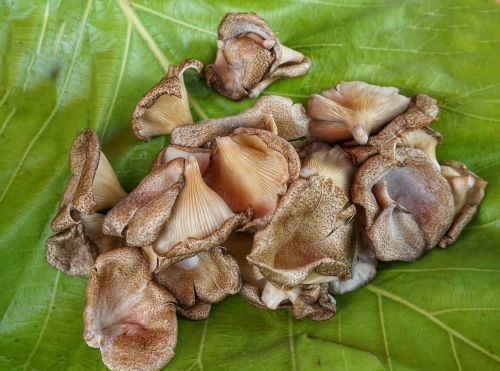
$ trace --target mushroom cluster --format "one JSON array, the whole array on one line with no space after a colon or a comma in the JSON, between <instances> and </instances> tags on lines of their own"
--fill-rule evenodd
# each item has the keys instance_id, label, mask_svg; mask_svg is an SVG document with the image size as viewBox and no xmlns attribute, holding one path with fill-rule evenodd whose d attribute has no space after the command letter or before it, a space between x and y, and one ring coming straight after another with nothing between
<instances>
[{"instance_id":1,"label":"mushroom cluster","mask_svg":"<svg viewBox=\"0 0 500 371\"><path fill-rule=\"evenodd\" d=\"M270 310L290 307L295 318L329 319L337 311L334 296L354 290L375 277L377 261L415 261L435 246L445 247L454 242L477 211L487 183L457 161L437 162L435 149L443 137L428 127L437 120L438 108L435 100L421 93L410 99L393 87L381 87L358 81L344 82L309 98L307 110L287 97L265 95L240 114L193 123L183 73L190 67L201 73L203 63L190 59L170 68L166 76L140 99L132 114L132 130L141 141L156 135L170 135L170 144L159 152L150 172L128 195L122 188L93 131L87 128L74 139L70 154L71 177L51 226L54 233L46 242L46 262L65 273L89 277L84 315L84 338L90 347L100 348L104 364L112 370L155 370L165 366L174 355L177 333L176 313L191 320L207 319L212 305L237 292L253 306ZM219 28L216 61L205 69L206 80L216 91L232 99L254 97L278 77L304 75L311 65L308 58L282 45L266 22L254 13L228 13Z\"/></svg>"}]
</instances>

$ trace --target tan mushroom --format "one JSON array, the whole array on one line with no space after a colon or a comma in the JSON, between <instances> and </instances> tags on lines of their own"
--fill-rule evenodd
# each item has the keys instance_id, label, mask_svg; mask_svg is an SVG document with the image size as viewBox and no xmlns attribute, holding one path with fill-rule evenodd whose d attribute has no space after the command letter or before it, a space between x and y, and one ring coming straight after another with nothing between
<instances>
[{"instance_id":1,"label":"tan mushroom","mask_svg":"<svg viewBox=\"0 0 500 371\"><path fill-rule=\"evenodd\" d=\"M332 180L317 176L308 180L300 179L293 182L286 194L282 199L269 224L263 229L255 234L254 243L251 254L246 259L257 268L264 277L279 288L289 289L304 284L329 282L337 278L344 279L350 278L352 261L354 250L354 224L355 206L349 204L346 196L342 190L334 185Z\"/></svg>"},{"instance_id":2,"label":"tan mushroom","mask_svg":"<svg viewBox=\"0 0 500 371\"><path fill-rule=\"evenodd\" d=\"M195 147L200 147L205 143L213 140L217 137L230 135L233 131L239 127L244 127L262 129L266 129L266 123L271 115L277 128L278 134L285 139L289 140L303 137L308 134L308 126L309 120L302 105L293 103L291 99L287 97L270 95L262 97L247 110L236 115L213 119L207 119L191 125L185 125L175 128L172 132L171 139L171 143L184 146Z\"/></svg>"},{"instance_id":3,"label":"tan mushroom","mask_svg":"<svg viewBox=\"0 0 500 371\"><path fill-rule=\"evenodd\" d=\"M365 236L373 245L377 258L384 261L393 260L413 261L421 257L425 251L434 247L446 232L452 223L454 214L453 195L451 189L446 180L435 168L431 161L424 152L411 148L395 148L395 159L386 158L381 155L373 156L363 163L356 174L352 188L352 201L361 207L362 212L359 220Z\"/></svg>"},{"instance_id":4,"label":"tan mushroom","mask_svg":"<svg viewBox=\"0 0 500 371\"><path fill-rule=\"evenodd\" d=\"M165 366L173 356L177 338L177 322L175 308L175 299L163 288L153 281L146 259L137 247L126 247L109 252L98 257L90 275L86 293L86 303L84 313L84 338L89 346L100 349L104 364L112 370L158 370Z\"/></svg>"},{"instance_id":5,"label":"tan mushroom","mask_svg":"<svg viewBox=\"0 0 500 371\"><path fill-rule=\"evenodd\" d=\"M218 93L231 99L238 100L248 95L253 98L258 96L267 86L281 77L295 77L305 75L310 68L311 64L310 60L300 53L281 44L276 35L265 21L255 13L251 12L247 13L233 12L225 15L218 27L218 48L214 64L208 65L206 69L206 80Z\"/></svg>"},{"instance_id":6,"label":"tan mushroom","mask_svg":"<svg viewBox=\"0 0 500 371\"><path fill-rule=\"evenodd\" d=\"M186 318L198 320L207 318L212 304L222 301L226 296L238 293L241 287L241 280L237 261L222 247L217 247L207 252L200 252L199 254L163 268L155 275L155 280L173 294L177 301L177 311Z\"/></svg>"},{"instance_id":7,"label":"tan mushroom","mask_svg":"<svg viewBox=\"0 0 500 371\"><path fill-rule=\"evenodd\" d=\"M472 172L462 163L455 161L446 161L441 163L441 173L446 179L450 185L453 192L455 210L454 211L455 217L451 226L439 243L439 247L446 247L455 241L469 222L471 221L477 211L477 209L484 196L485 189L487 184L484 180Z\"/></svg>"},{"instance_id":8,"label":"tan mushroom","mask_svg":"<svg viewBox=\"0 0 500 371\"><path fill-rule=\"evenodd\" d=\"M211 154L211 150L207 148L203 148L189 147L171 144L161 150L154 162L152 170L158 169L162 165L176 158L181 158L186 159L190 156L192 156L197 160L202 176L206 172L210 164Z\"/></svg>"},{"instance_id":9,"label":"tan mushroom","mask_svg":"<svg viewBox=\"0 0 500 371\"><path fill-rule=\"evenodd\" d=\"M387 123L407 109L410 99L400 94L398 89L391 87L382 87L359 81L339 83L336 88L324 91L320 94L314 94L309 99L307 113L311 117L310 128L311 136L318 140L333 143L341 142L352 138L360 144L366 144L370 135L377 132Z\"/></svg>"},{"instance_id":10,"label":"tan mushroom","mask_svg":"<svg viewBox=\"0 0 500 371\"><path fill-rule=\"evenodd\" d=\"M199 72L202 70L202 63L193 59L186 59L178 66L174 65L170 65L166 76L157 84L141 97L136 105L132 114L132 126L135 136L141 140L145 140L153 136L168 134L177 126L187 124L191 124L193 121L189 105L189 98L184 83L183 74L187 69L192 68Z\"/></svg>"}]
</instances>

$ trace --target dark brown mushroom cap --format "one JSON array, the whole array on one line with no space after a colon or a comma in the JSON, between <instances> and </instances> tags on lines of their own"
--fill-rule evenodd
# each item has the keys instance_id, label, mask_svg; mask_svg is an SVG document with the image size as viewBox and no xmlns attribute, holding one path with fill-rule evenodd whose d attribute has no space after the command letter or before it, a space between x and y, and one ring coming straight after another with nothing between
<instances>
[{"instance_id":1,"label":"dark brown mushroom cap","mask_svg":"<svg viewBox=\"0 0 500 371\"><path fill-rule=\"evenodd\" d=\"M86 303L84 313L84 338L89 346L101 349L103 363L112 370L158 370L166 365L173 356L177 338L177 321L175 311L175 299L163 288L153 281L145 258L139 249L134 247L125 247L99 256L89 278L86 295Z\"/></svg>"},{"instance_id":2,"label":"dark brown mushroom cap","mask_svg":"<svg viewBox=\"0 0 500 371\"><path fill-rule=\"evenodd\" d=\"M148 204L152 202L170 189L174 189L176 185L183 183L184 159L178 158L161 165L155 166L152 172L146 176L132 192L107 213L104 223L104 232L110 235L123 236L128 225L129 229L127 233L128 242L132 245L143 246L144 242L138 245L139 240L130 237L134 232L130 230L130 225L133 222L135 214L142 208L148 208ZM165 201L169 201L168 197ZM177 194L179 189L177 187Z\"/></svg>"},{"instance_id":3,"label":"dark brown mushroom cap","mask_svg":"<svg viewBox=\"0 0 500 371\"><path fill-rule=\"evenodd\" d=\"M309 119L306 114L305 110L301 104L294 104L292 100L287 97L270 95L261 98L244 112L231 116L213 119L207 119L191 125L185 125L177 127L172 131L171 138L171 143L184 146L195 147L200 147L205 143L213 140L217 137L230 135L237 127L244 127L260 129L265 129L266 117L271 115L278 129L278 135L288 140L299 138L307 135Z\"/></svg>"},{"instance_id":4,"label":"dark brown mushroom cap","mask_svg":"<svg viewBox=\"0 0 500 371\"><path fill-rule=\"evenodd\" d=\"M450 185L453 192L455 209L455 216L452 224L449 229L439 243L439 246L444 248L455 241L469 222L471 221L477 211L479 205L484 197L485 189L488 183L472 172L462 163L455 161L445 161L441 163L441 173L447 180Z\"/></svg>"},{"instance_id":5,"label":"dark brown mushroom cap","mask_svg":"<svg viewBox=\"0 0 500 371\"><path fill-rule=\"evenodd\" d=\"M191 319L204 319L208 317L211 304L219 302L229 295L238 293L241 287L241 281L238 264L234 258L222 247L217 247L207 252L201 252L197 255L161 269L155 276L156 282L165 287L176 298L178 307L182 308L180 314Z\"/></svg>"},{"instance_id":6,"label":"dark brown mushroom cap","mask_svg":"<svg viewBox=\"0 0 500 371\"><path fill-rule=\"evenodd\" d=\"M281 200L268 226L255 234L253 250L247 258L249 262L257 267L265 278L279 287L291 288L301 284L308 283L328 282L336 278L349 279L354 249L354 221L355 209L354 205L349 206L347 197L342 190L334 185L332 180L321 177L314 177L309 180L299 179L292 183L286 194Z\"/></svg>"},{"instance_id":7,"label":"dark brown mushroom cap","mask_svg":"<svg viewBox=\"0 0 500 371\"><path fill-rule=\"evenodd\" d=\"M437 170L424 152L410 148L396 148L394 160L379 155L373 156L363 163L356 174L352 187L352 196L353 202L360 206L362 216L360 223L367 237L373 244L378 260L396 260L413 261L422 256L425 251L435 246L449 227L453 219L453 198L450 186Z\"/></svg>"},{"instance_id":8,"label":"dark brown mushroom cap","mask_svg":"<svg viewBox=\"0 0 500 371\"><path fill-rule=\"evenodd\" d=\"M170 133L174 127L185 124L189 124L193 122L189 106L189 102L187 92L184 85L183 74L188 68L193 68L199 73L203 66L201 62L193 59L185 59L179 66L171 65L166 76L157 84L141 97L134 109L132 115L132 126L134 133L138 139L144 140L152 136Z\"/></svg>"},{"instance_id":9,"label":"dark brown mushroom cap","mask_svg":"<svg viewBox=\"0 0 500 371\"><path fill-rule=\"evenodd\" d=\"M394 151L396 147L402 140L402 136L411 131L423 128L439 143L441 140L439 133L431 132L426 126L436 122L439 110L436 101L432 98L423 94L418 94L412 98L410 105L406 111L396 117L381 130L378 134L370 136L366 145L359 146L357 142L353 141L342 143L342 147L350 154L357 165L359 165L365 161L370 157L379 153L386 157L394 158Z\"/></svg>"}]
</instances>

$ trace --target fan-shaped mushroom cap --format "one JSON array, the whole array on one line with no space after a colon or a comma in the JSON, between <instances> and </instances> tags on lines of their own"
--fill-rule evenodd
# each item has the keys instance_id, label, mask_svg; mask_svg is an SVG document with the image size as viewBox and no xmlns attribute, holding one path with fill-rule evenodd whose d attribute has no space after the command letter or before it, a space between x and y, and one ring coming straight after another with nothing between
<instances>
[{"instance_id":1,"label":"fan-shaped mushroom cap","mask_svg":"<svg viewBox=\"0 0 500 371\"><path fill-rule=\"evenodd\" d=\"M299 179L295 181L281 200L268 226L255 234L253 250L247 258L249 262L257 267L262 275L276 286L290 288L302 284L328 282L336 278L349 279L354 249L354 221L355 209L354 205L349 206L347 197L342 190L334 185L332 180L321 177L314 177L310 180Z\"/></svg>"},{"instance_id":2,"label":"fan-shaped mushroom cap","mask_svg":"<svg viewBox=\"0 0 500 371\"><path fill-rule=\"evenodd\" d=\"M99 256L89 278L86 295L86 303L84 313L84 338L90 347L100 348L103 360L106 366L113 370L158 370L166 365L173 356L177 334L177 322L175 312L175 299L163 288L153 281L148 269L147 262L139 249L134 247L125 247Z\"/></svg>"},{"instance_id":3,"label":"fan-shaped mushroom cap","mask_svg":"<svg viewBox=\"0 0 500 371\"><path fill-rule=\"evenodd\" d=\"M455 211L455 217L451 226L439 243L439 247L446 247L457 239L465 227L472 219L477 211L477 209L484 196L485 188L487 184L484 180L472 172L462 163L455 161L446 161L441 163L441 173L446 179L450 185L453 192Z\"/></svg>"},{"instance_id":4,"label":"fan-shaped mushroom cap","mask_svg":"<svg viewBox=\"0 0 500 371\"><path fill-rule=\"evenodd\" d=\"M372 243L379 260L396 260L413 261L422 256L425 251L435 246L449 227L453 219L453 197L450 187L446 181L436 169L426 154L419 150L408 148L395 148L395 159L389 159L379 155L374 156L363 163L356 174L352 188L352 201L362 208L362 214L361 223L368 238Z\"/></svg>"},{"instance_id":5,"label":"fan-shaped mushroom cap","mask_svg":"<svg viewBox=\"0 0 500 371\"><path fill-rule=\"evenodd\" d=\"M411 99L399 94L399 90L393 87L381 87L357 81L339 83L336 88L324 91L320 95L314 94L309 99L307 112L312 119L310 123L310 132L312 137L319 140L335 143L344 141L351 138L360 144L366 144L370 135L380 130L382 126L407 109Z\"/></svg>"},{"instance_id":6,"label":"fan-shaped mushroom cap","mask_svg":"<svg viewBox=\"0 0 500 371\"><path fill-rule=\"evenodd\" d=\"M229 295L238 293L241 287L241 280L237 261L222 247L217 247L207 252L200 252L199 254L163 268L155 275L156 282L167 288L177 300L178 312L189 319L203 319L207 318L210 310L211 304L219 302Z\"/></svg>"},{"instance_id":7,"label":"fan-shaped mushroom cap","mask_svg":"<svg viewBox=\"0 0 500 371\"><path fill-rule=\"evenodd\" d=\"M218 32L218 49L214 64L208 65L206 71L206 79L208 84L213 86L218 93L234 100L239 100L246 96L255 97L271 83L280 77L290 77L301 76L307 73L311 65L310 60L300 53L282 45L272 30L262 18L253 12L245 13L235 12L226 14L219 25Z\"/></svg>"},{"instance_id":8,"label":"fan-shaped mushroom cap","mask_svg":"<svg viewBox=\"0 0 500 371\"><path fill-rule=\"evenodd\" d=\"M136 105L132 114L132 126L134 133L139 139L144 140L150 137L159 135L168 134L177 126L191 123L193 122L189 104L189 100L183 78L183 74L187 69L192 68L200 72L203 66L201 62L193 59L186 59L179 66L171 65L166 76L145 94L141 98Z\"/></svg>"},{"instance_id":9,"label":"fan-shaped mushroom cap","mask_svg":"<svg viewBox=\"0 0 500 371\"><path fill-rule=\"evenodd\" d=\"M162 149L156 158L152 168L153 171L157 169L162 165L176 158L182 158L186 160L189 156L193 156L198 162L202 176L206 172L210 164L211 150L207 148L201 148L189 147L171 144L166 147Z\"/></svg>"},{"instance_id":10,"label":"fan-shaped mushroom cap","mask_svg":"<svg viewBox=\"0 0 500 371\"><path fill-rule=\"evenodd\" d=\"M270 95L262 97L247 110L236 115L213 119L207 119L191 125L185 125L175 128L172 132L171 139L171 143L184 146L199 147L205 143L213 140L217 137L230 135L233 131L239 127L244 127L262 129L266 129L266 118L271 115L278 129L278 135L288 140L302 137L307 135L309 120L302 105L293 103L291 99L287 97Z\"/></svg>"}]
</instances>

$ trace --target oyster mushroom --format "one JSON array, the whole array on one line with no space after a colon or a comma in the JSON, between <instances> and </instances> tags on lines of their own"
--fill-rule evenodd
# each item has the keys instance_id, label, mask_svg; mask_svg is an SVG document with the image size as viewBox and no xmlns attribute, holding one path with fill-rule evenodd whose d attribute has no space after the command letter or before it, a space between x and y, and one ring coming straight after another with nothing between
<instances>
[{"instance_id":1,"label":"oyster mushroom","mask_svg":"<svg viewBox=\"0 0 500 371\"><path fill-rule=\"evenodd\" d=\"M455 241L468 223L471 221L477 211L477 209L484 196L484 193L487 183L482 179L472 172L462 163L455 161L446 161L441 163L441 173L446 179L450 185L453 192L455 210L454 211L455 217L451 226L439 243L439 246L444 248Z\"/></svg>"},{"instance_id":2,"label":"oyster mushroom","mask_svg":"<svg viewBox=\"0 0 500 371\"><path fill-rule=\"evenodd\" d=\"M170 144L168 146L161 150L154 162L152 170L159 168L163 164L168 162L176 158L182 158L186 159L190 156L193 156L197 161L201 171L202 175L206 172L210 164L211 150L206 148L196 148Z\"/></svg>"},{"instance_id":3,"label":"oyster mushroom","mask_svg":"<svg viewBox=\"0 0 500 371\"><path fill-rule=\"evenodd\" d=\"M251 12L246 13L234 12L225 15L218 27L218 48L214 64L208 65L206 69L206 80L218 93L231 99L238 100L248 95L252 98L256 97L269 85L280 77L298 77L306 74L310 68L311 64L310 60L302 54L281 44L276 35L265 21L255 13Z\"/></svg>"},{"instance_id":4,"label":"oyster mushroom","mask_svg":"<svg viewBox=\"0 0 500 371\"><path fill-rule=\"evenodd\" d=\"M109 252L98 257L89 277L86 294L86 301L84 313L84 339L90 347L100 348L104 364L112 370L158 370L165 366L173 356L177 338L177 322L175 308L175 299L163 288L152 280L152 276L148 269L147 261L137 247L126 247Z\"/></svg>"},{"instance_id":5,"label":"oyster mushroom","mask_svg":"<svg viewBox=\"0 0 500 371\"><path fill-rule=\"evenodd\" d=\"M288 140L304 137L308 134L308 126L309 120L302 105L293 103L291 99L287 97L270 95L259 98L252 106L245 111L235 115L221 118L203 120L195 124L179 126L172 131L171 139L171 143L184 146L195 147L199 147L219 136L225 136L230 135L233 131L239 127L245 127L261 129L266 129L266 121L271 115L280 136Z\"/></svg>"},{"instance_id":6,"label":"oyster mushroom","mask_svg":"<svg viewBox=\"0 0 500 371\"><path fill-rule=\"evenodd\" d=\"M363 163L356 174L352 188L352 196L353 202L360 206L361 213L360 224L365 236L372 244L378 259L385 261L394 260L413 261L421 257L425 251L435 246L446 232L453 221L454 212L453 197L451 189L446 180L435 168L431 161L424 152L411 148L395 148L395 159L386 158L381 155L373 156Z\"/></svg>"},{"instance_id":7,"label":"oyster mushroom","mask_svg":"<svg viewBox=\"0 0 500 371\"><path fill-rule=\"evenodd\" d=\"M314 177L309 180L300 179L293 182L286 194L281 200L269 224L255 234L253 249L247 259L251 264L257 267L262 275L277 287L289 289L302 284L329 282L337 278L344 279L350 278L354 246L353 242L355 206L348 204L348 199L341 189L335 186L332 180L321 177Z\"/></svg>"},{"instance_id":8,"label":"oyster mushroom","mask_svg":"<svg viewBox=\"0 0 500 371\"><path fill-rule=\"evenodd\" d=\"M300 161L294 148L285 140L267 131L247 128L239 128L230 136L216 138L216 144L212 158L212 167L207 176L208 183L228 204L234 212L241 212L251 207L254 213L253 218L267 221L275 210L279 196L285 193L289 182L298 178L300 167Z\"/></svg>"},{"instance_id":9,"label":"oyster mushroom","mask_svg":"<svg viewBox=\"0 0 500 371\"><path fill-rule=\"evenodd\" d=\"M336 303L334 298L328 294L327 288L327 284L313 284L297 286L290 289L280 289L275 286L266 280L254 266L250 265L246 258L252 248L253 240L253 236L246 233L233 233L224 244L235 257L240 267L242 282L242 286L240 295L251 304L259 308L274 310L281 308L291 308L293 317L297 319L307 317L317 320L325 320L332 317L336 311Z\"/></svg>"},{"instance_id":10,"label":"oyster mushroom","mask_svg":"<svg viewBox=\"0 0 500 371\"><path fill-rule=\"evenodd\" d=\"M55 234L47 240L46 249L46 261L59 270L71 275L87 275L95 260L98 255L123 244L122 239L103 235L103 216L97 211L103 211L113 206L126 196L110 164L101 150L96 134L90 129L86 129L77 136L72 145L70 156L70 168L72 176L64 193L61 200L58 213L52 222L51 227Z\"/></svg>"},{"instance_id":11,"label":"oyster mushroom","mask_svg":"<svg viewBox=\"0 0 500 371\"><path fill-rule=\"evenodd\" d=\"M196 320L208 318L211 304L222 301L226 296L238 293L241 287L241 280L237 261L222 247L217 247L207 252L203 252L161 269L155 276L155 280L173 294L177 301L177 309L180 314L187 318Z\"/></svg>"},{"instance_id":12,"label":"oyster mushroom","mask_svg":"<svg viewBox=\"0 0 500 371\"><path fill-rule=\"evenodd\" d=\"M168 134L177 126L185 124L191 124L193 121L189 105L189 99L184 83L183 74L187 69L192 68L200 72L203 66L201 62L193 59L186 59L178 66L170 64L167 75L163 79L140 98L133 111L132 116L132 126L134 133L138 139L145 140L153 136Z\"/></svg>"},{"instance_id":13,"label":"oyster mushroom","mask_svg":"<svg viewBox=\"0 0 500 371\"><path fill-rule=\"evenodd\" d=\"M333 143L341 142L353 138L358 144L366 144L370 135L377 132L387 123L406 110L410 104L410 99L400 94L398 89L391 87L382 87L358 81L344 82L337 85L336 89L325 90L320 94L314 94L309 98L307 112L311 118L310 127L310 134L315 139Z\"/></svg>"}]
</instances>

